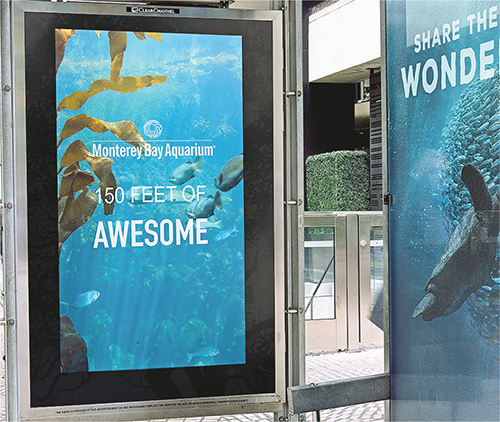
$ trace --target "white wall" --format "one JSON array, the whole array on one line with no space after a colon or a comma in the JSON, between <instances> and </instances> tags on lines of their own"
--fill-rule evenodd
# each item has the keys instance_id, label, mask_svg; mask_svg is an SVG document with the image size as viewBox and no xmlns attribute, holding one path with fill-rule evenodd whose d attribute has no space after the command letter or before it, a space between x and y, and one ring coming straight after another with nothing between
<instances>
[{"instance_id":1,"label":"white wall","mask_svg":"<svg viewBox=\"0 0 500 422\"><path fill-rule=\"evenodd\" d=\"M310 16L309 23L309 81L334 82L358 82L369 76L368 67L380 67L380 0L341 0L340 1Z\"/></svg>"}]
</instances>

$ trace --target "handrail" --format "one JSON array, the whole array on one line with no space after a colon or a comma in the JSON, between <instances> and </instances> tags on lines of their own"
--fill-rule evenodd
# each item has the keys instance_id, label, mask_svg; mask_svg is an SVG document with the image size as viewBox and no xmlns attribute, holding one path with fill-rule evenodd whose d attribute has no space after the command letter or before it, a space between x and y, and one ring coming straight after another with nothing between
<instances>
[{"instance_id":1,"label":"handrail","mask_svg":"<svg viewBox=\"0 0 500 422\"><path fill-rule=\"evenodd\" d=\"M325 382L317 384L296 386L287 388L287 396L290 407L291 414L298 414L346 406L372 402L390 399L390 378L389 374L379 374L371 376L352 378L344 380Z\"/></svg>"}]
</instances>

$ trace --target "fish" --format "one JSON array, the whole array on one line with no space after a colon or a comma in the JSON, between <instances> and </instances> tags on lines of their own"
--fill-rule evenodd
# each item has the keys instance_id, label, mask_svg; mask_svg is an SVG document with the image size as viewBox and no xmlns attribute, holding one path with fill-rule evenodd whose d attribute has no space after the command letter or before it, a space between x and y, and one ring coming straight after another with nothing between
<instances>
[{"instance_id":1,"label":"fish","mask_svg":"<svg viewBox=\"0 0 500 422\"><path fill-rule=\"evenodd\" d=\"M482 131L488 128L489 124L487 121L486 123L485 123L478 128L478 131Z\"/></svg>"},{"instance_id":2,"label":"fish","mask_svg":"<svg viewBox=\"0 0 500 422\"><path fill-rule=\"evenodd\" d=\"M195 176L195 171L202 171L203 169L200 157L197 157L194 163L187 161L186 163L182 164L176 168L170 176L169 180L176 185L182 185Z\"/></svg>"},{"instance_id":3,"label":"fish","mask_svg":"<svg viewBox=\"0 0 500 422\"><path fill-rule=\"evenodd\" d=\"M195 353L187 353L187 357L188 359L187 363L190 363L193 358L202 358L211 357L215 356L219 354L219 352L216 348L212 347L203 347L193 352Z\"/></svg>"},{"instance_id":4,"label":"fish","mask_svg":"<svg viewBox=\"0 0 500 422\"><path fill-rule=\"evenodd\" d=\"M63 306L66 306L70 308L76 309L78 310L90 305L96 301L100 295L99 291L94 290L90 290L77 296L71 303L61 302L59 303Z\"/></svg>"},{"instance_id":5,"label":"fish","mask_svg":"<svg viewBox=\"0 0 500 422\"><path fill-rule=\"evenodd\" d=\"M228 191L235 187L243 178L243 165L244 167L243 153L232 158L223 166L214 180L216 188L224 192Z\"/></svg>"},{"instance_id":6,"label":"fish","mask_svg":"<svg viewBox=\"0 0 500 422\"><path fill-rule=\"evenodd\" d=\"M60 360L61 372L88 372L87 346L85 341L76 331L72 321L67 315L60 315Z\"/></svg>"},{"instance_id":7,"label":"fish","mask_svg":"<svg viewBox=\"0 0 500 422\"><path fill-rule=\"evenodd\" d=\"M207 220L205 221L200 221L200 227L204 229L215 228L220 230L221 226L222 220L220 220L213 222Z\"/></svg>"},{"instance_id":8,"label":"fish","mask_svg":"<svg viewBox=\"0 0 500 422\"><path fill-rule=\"evenodd\" d=\"M218 233L215 238L216 241L221 241L232 236L237 235L235 234L239 232L237 231L235 224L232 229L228 230L225 230Z\"/></svg>"},{"instance_id":9,"label":"fish","mask_svg":"<svg viewBox=\"0 0 500 422\"><path fill-rule=\"evenodd\" d=\"M195 219L200 218L208 218L214 214L216 208L222 211L222 204L220 192L218 191L214 197L211 195L205 196L201 198L197 201L191 203L186 210L186 214L191 218Z\"/></svg>"},{"instance_id":10,"label":"fish","mask_svg":"<svg viewBox=\"0 0 500 422\"><path fill-rule=\"evenodd\" d=\"M491 132L498 132L498 131L500 128L500 123L494 123L496 124L491 124L488 129L490 133Z\"/></svg>"},{"instance_id":11,"label":"fish","mask_svg":"<svg viewBox=\"0 0 500 422\"><path fill-rule=\"evenodd\" d=\"M477 137L476 141L479 142L481 142L487 139L487 135L486 134L482 134L484 135L479 135L481 136Z\"/></svg>"}]
</instances>

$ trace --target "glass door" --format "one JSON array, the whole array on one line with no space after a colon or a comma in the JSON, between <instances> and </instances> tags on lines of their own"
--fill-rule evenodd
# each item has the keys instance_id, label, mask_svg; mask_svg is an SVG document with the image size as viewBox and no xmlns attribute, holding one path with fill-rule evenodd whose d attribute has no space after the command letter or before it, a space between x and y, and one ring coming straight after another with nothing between
<instances>
[{"instance_id":1,"label":"glass door","mask_svg":"<svg viewBox=\"0 0 500 422\"><path fill-rule=\"evenodd\" d=\"M346 238L346 220L331 213L307 213L304 218L305 223L304 234L304 269L306 353L320 351L327 351L347 349L348 345L347 324L346 256L345 242Z\"/></svg>"},{"instance_id":2,"label":"glass door","mask_svg":"<svg viewBox=\"0 0 500 422\"><path fill-rule=\"evenodd\" d=\"M359 213L359 241L358 245L359 261L359 293L360 344L365 347L374 346L381 347L383 343L383 240L382 214L377 212Z\"/></svg>"},{"instance_id":3,"label":"glass door","mask_svg":"<svg viewBox=\"0 0 500 422\"><path fill-rule=\"evenodd\" d=\"M322 351L357 350L366 346L383 346L383 311L382 307L383 273L382 260L383 256L382 225L382 212L349 212L341 213L319 212L307 212L304 217L304 277L306 354Z\"/></svg>"}]
</instances>

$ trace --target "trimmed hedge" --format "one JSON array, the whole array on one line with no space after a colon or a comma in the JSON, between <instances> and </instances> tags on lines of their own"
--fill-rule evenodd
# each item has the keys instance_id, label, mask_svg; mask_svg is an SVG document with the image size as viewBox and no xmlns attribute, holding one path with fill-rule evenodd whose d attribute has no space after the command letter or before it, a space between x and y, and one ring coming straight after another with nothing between
<instances>
[{"instance_id":1,"label":"trimmed hedge","mask_svg":"<svg viewBox=\"0 0 500 422\"><path fill-rule=\"evenodd\" d=\"M306 158L306 185L307 211L370 211L369 183L369 157L367 152L361 151L336 151L312 156Z\"/></svg>"}]
</instances>

